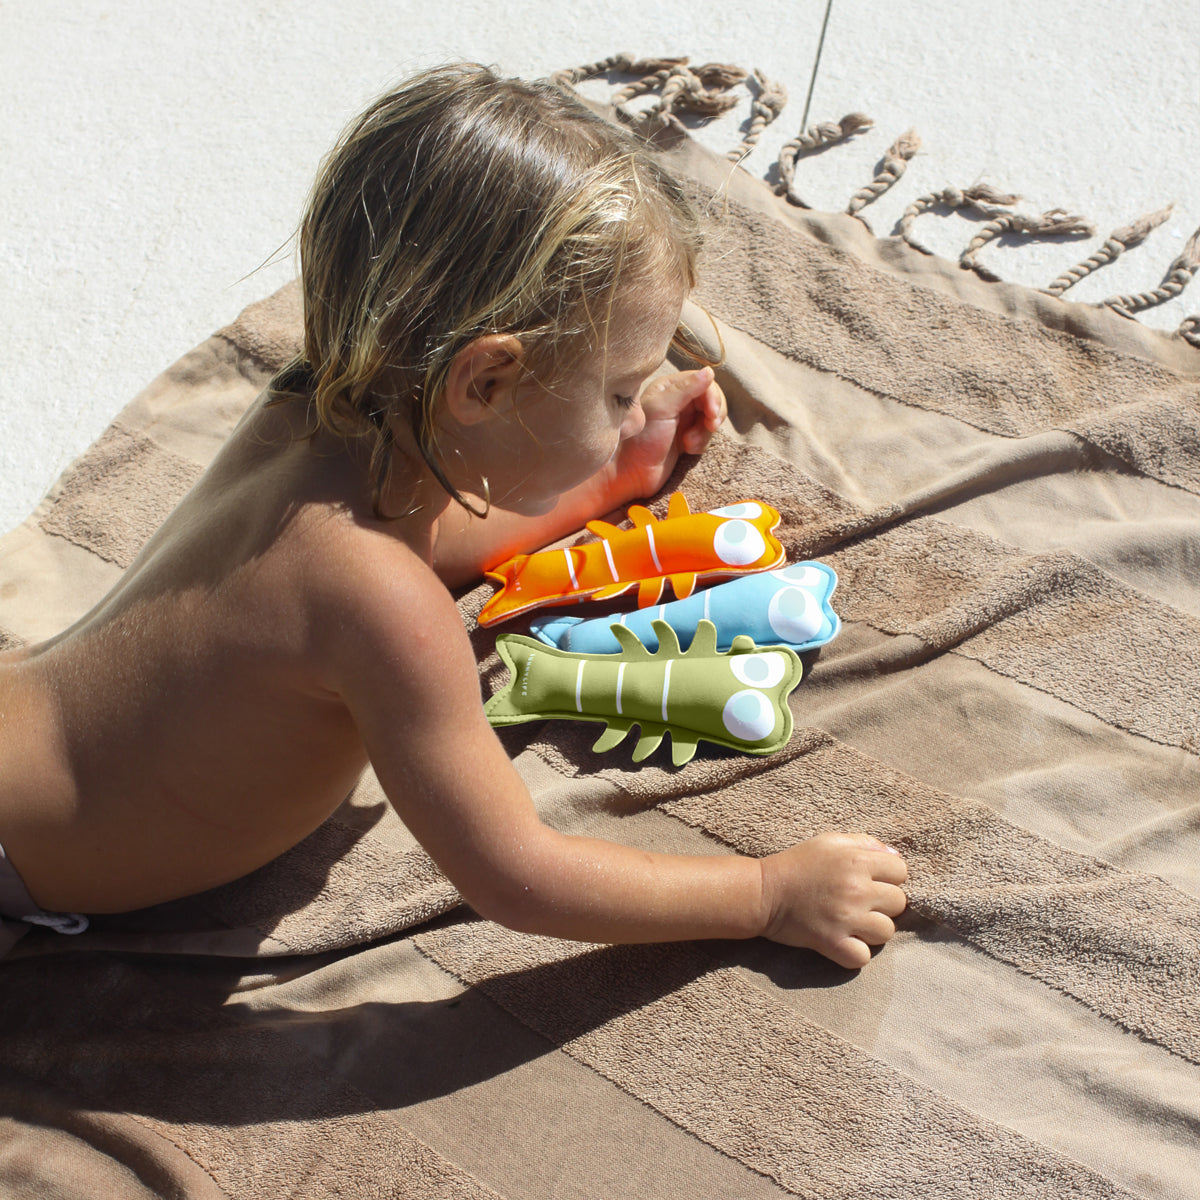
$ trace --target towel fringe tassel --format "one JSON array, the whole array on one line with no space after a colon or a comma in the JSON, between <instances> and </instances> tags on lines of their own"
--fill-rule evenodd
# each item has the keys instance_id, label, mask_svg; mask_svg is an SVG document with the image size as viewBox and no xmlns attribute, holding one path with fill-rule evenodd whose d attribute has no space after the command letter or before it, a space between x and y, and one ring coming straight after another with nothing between
<instances>
[{"instance_id":1,"label":"towel fringe tassel","mask_svg":"<svg viewBox=\"0 0 1200 1200\"><path fill-rule=\"evenodd\" d=\"M1175 207L1172 203L1164 208L1139 218L1134 222L1111 233L1102 246L1088 258L1062 274L1043 290L1047 295L1059 296L1090 273L1110 263L1126 250L1140 243L1156 228L1168 219Z\"/></svg>"},{"instance_id":2,"label":"towel fringe tassel","mask_svg":"<svg viewBox=\"0 0 1200 1200\"><path fill-rule=\"evenodd\" d=\"M1119 295L1107 298L1102 303L1122 315L1132 317L1134 313L1159 305L1179 295L1190 282L1200 265L1200 229L1196 230L1185 246L1181 254L1171 263L1166 276L1158 288L1150 292Z\"/></svg>"},{"instance_id":3,"label":"towel fringe tassel","mask_svg":"<svg viewBox=\"0 0 1200 1200\"><path fill-rule=\"evenodd\" d=\"M571 69L557 72L551 76L553 82L562 87L571 87L585 79L593 78L610 73L630 74L653 77L659 71L668 72L673 66L684 65L688 62L687 56L675 58L635 59L633 55L626 53L618 53L600 61Z\"/></svg>"},{"instance_id":4,"label":"towel fringe tassel","mask_svg":"<svg viewBox=\"0 0 1200 1200\"><path fill-rule=\"evenodd\" d=\"M1019 213L1004 214L987 223L972 239L960 257L960 266L974 271L987 281L996 282L999 277L976 261L981 248L1006 232L1023 236L1030 240L1056 236L1095 236L1095 226L1084 218L1067 212L1059 207L1038 215Z\"/></svg>"},{"instance_id":5,"label":"towel fringe tassel","mask_svg":"<svg viewBox=\"0 0 1200 1200\"><path fill-rule=\"evenodd\" d=\"M729 93L729 89L747 78L749 72L731 64L707 63L694 68L682 64L674 66L665 72L659 71L621 90L613 99L618 116L647 136L655 126L682 126L676 113L691 112L704 117L715 117L735 107L738 102L737 96ZM633 96L655 90L656 86L661 93L657 104L633 114L624 106Z\"/></svg>"},{"instance_id":6,"label":"towel fringe tassel","mask_svg":"<svg viewBox=\"0 0 1200 1200\"><path fill-rule=\"evenodd\" d=\"M761 70L754 68L753 77L757 91L753 103L750 125L741 143L727 152L727 159L736 163L745 158L759 141L765 128L777 118L787 103L788 93L784 85L767 78Z\"/></svg>"},{"instance_id":7,"label":"towel fringe tassel","mask_svg":"<svg viewBox=\"0 0 1200 1200\"><path fill-rule=\"evenodd\" d=\"M906 208L897 225L896 231L906 243L924 254L933 254L912 236L911 230L916 218L931 209L940 207L952 210L973 209L993 218L1004 215L1007 208L1023 199L1020 195L1004 193L983 182L964 189L948 187L939 192L930 193L920 197Z\"/></svg>"},{"instance_id":8,"label":"towel fringe tassel","mask_svg":"<svg viewBox=\"0 0 1200 1200\"><path fill-rule=\"evenodd\" d=\"M733 64L707 63L691 68L688 57L636 58L630 53L618 53L598 61L555 73L551 79L559 86L570 89L583 80L613 73L639 76L616 91L610 100L618 117L644 135L651 136L655 127L684 128L676 113L689 112L712 118L735 108L739 99L728 92L752 74ZM1018 234L1030 239L1057 236L1095 236L1095 225L1058 207L1037 215L1004 211L1022 197L997 191L986 183L962 189L950 187L920 197L906 208L895 230L906 243L922 253L932 253L911 235L917 217L934 208L973 209L991 218L975 235L960 256L960 265L993 282L1000 278L977 260L982 248L1003 234ZM777 165L781 181L774 190L799 208L811 207L794 188L797 158L845 140L874 124L871 118L855 111L834 122L812 124L780 148ZM1113 232L1094 253L1055 279L1042 293L1056 297L1140 242L1172 215L1172 204ZM1153 291L1112 296L1101 303L1126 318L1177 297L1200 269L1200 228L1171 265L1161 285ZM860 211L899 181L921 144L916 130L907 130L887 150L872 181L852 196L845 211L867 224ZM735 164L745 158L787 104L787 89L756 68L753 72L755 94L745 138L725 156ZM1185 318L1175 334L1200 349L1200 314ZM631 99L658 91L658 102L634 114L625 107Z\"/></svg>"},{"instance_id":9,"label":"towel fringe tassel","mask_svg":"<svg viewBox=\"0 0 1200 1200\"><path fill-rule=\"evenodd\" d=\"M844 116L839 122L828 122L812 124L780 148L777 165L781 181L775 191L785 196L789 203L802 208L812 208L796 191L794 181L797 160L800 156L846 140L855 134L872 126L873 120L861 112L854 112Z\"/></svg>"},{"instance_id":10,"label":"towel fringe tassel","mask_svg":"<svg viewBox=\"0 0 1200 1200\"><path fill-rule=\"evenodd\" d=\"M848 215L856 216L866 224L865 218L860 217L860 210L891 188L903 176L909 161L919 151L921 143L915 129L910 129L900 136L887 151L873 180L853 195L845 211Z\"/></svg>"}]
</instances>

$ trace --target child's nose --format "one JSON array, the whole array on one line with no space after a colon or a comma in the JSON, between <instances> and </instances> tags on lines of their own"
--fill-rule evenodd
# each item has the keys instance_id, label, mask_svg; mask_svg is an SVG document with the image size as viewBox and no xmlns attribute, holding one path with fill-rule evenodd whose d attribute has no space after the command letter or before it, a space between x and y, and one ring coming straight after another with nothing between
<instances>
[{"instance_id":1,"label":"child's nose","mask_svg":"<svg viewBox=\"0 0 1200 1200\"><path fill-rule=\"evenodd\" d=\"M620 440L626 440L639 434L645 426L647 420L640 401L635 403L633 407L625 417L620 428Z\"/></svg>"}]
</instances>

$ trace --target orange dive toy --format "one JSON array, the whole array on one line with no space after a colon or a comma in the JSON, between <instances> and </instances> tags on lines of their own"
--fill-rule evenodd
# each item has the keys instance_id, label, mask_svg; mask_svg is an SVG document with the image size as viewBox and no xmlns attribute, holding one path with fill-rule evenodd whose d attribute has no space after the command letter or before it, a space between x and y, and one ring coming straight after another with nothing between
<instances>
[{"instance_id":1,"label":"orange dive toy","mask_svg":"<svg viewBox=\"0 0 1200 1200\"><path fill-rule=\"evenodd\" d=\"M481 610L478 624L488 626L533 608L587 599L606 600L637 586L639 609L658 603L669 579L677 598L685 599L693 592L697 579L740 575L773 569L784 561L784 549L772 532L781 521L778 510L757 501L746 501L706 513L692 513L682 492L671 496L667 517L659 522L648 509L636 504L627 511L634 528L627 531L602 521L590 521L586 528L600 540L567 548L516 556L485 573L502 585Z\"/></svg>"}]
</instances>

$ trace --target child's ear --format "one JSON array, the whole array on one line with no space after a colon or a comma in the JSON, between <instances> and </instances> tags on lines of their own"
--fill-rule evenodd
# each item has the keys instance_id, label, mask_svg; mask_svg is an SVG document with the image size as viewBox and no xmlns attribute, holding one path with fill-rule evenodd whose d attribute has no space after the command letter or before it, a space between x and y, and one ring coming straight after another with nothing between
<instances>
[{"instance_id":1,"label":"child's ear","mask_svg":"<svg viewBox=\"0 0 1200 1200\"><path fill-rule=\"evenodd\" d=\"M458 352L451 364L445 388L444 401L452 417L461 424L468 425L481 421L511 406L513 395L521 378L524 349L519 338L511 334L489 334L475 338Z\"/></svg>"}]
</instances>

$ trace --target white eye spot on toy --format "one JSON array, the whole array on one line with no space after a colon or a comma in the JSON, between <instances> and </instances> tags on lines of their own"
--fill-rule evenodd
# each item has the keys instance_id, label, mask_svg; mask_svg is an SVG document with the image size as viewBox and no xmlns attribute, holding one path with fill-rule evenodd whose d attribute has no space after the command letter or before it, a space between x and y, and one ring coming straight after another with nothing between
<instances>
[{"instance_id":1,"label":"white eye spot on toy","mask_svg":"<svg viewBox=\"0 0 1200 1200\"><path fill-rule=\"evenodd\" d=\"M758 519L765 511L759 503L748 501L710 511L709 515L727 518L740 518L748 520Z\"/></svg>"},{"instance_id":2,"label":"white eye spot on toy","mask_svg":"<svg viewBox=\"0 0 1200 1200\"><path fill-rule=\"evenodd\" d=\"M732 736L747 741L759 741L769 736L775 727L775 712L768 698L757 690L747 689L736 693L726 702L722 714L723 724Z\"/></svg>"},{"instance_id":3,"label":"white eye spot on toy","mask_svg":"<svg viewBox=\"0 0 1200 1200\"><path fill-rule=\"evenodd\" d=\"M739 681L749 686L765 689L773 687L783 678L786 670L786 664L782 655L774 653L738 655L730 658L729 663L733 673Z\"/></svg>"},{"instance_id":4,"label":"white eye spot on toy","mask_svg":"<svg viewBox=\"0 0 1200 1200\"><path fill-rule=\"evenodd\" d=\"M771 598L768 606L767 619L773 633L788 643L803 644L818 636L822 628L823 616L820 603L811 593L798 586L782 588Z\"/></svg>"},{"instance_id":5,"label":"white eye spot on toy","mask_svg":"<svg viewBox=\"0 0 1200 1200\"><path fill-rule=\"evenodd\" d=\"M819 569L805 563L795 563L770 573L773 577L794 585L802 587L817 587L824 581L825 577Z\"/></svg>"},{"instance_id":6,"label":"white eye spot on toy","mask_svg":"<svg viewBox=\"0 0 1200 1200\"><path fill-rule=\"evenodd\" d=\"M766 549L766 543L758 529L744 520L737 519L727 521L716 530L714 537L714 552L723 563L733 566L746 566L755 562L762 557Z\"/></svg>"}]
</instances>

